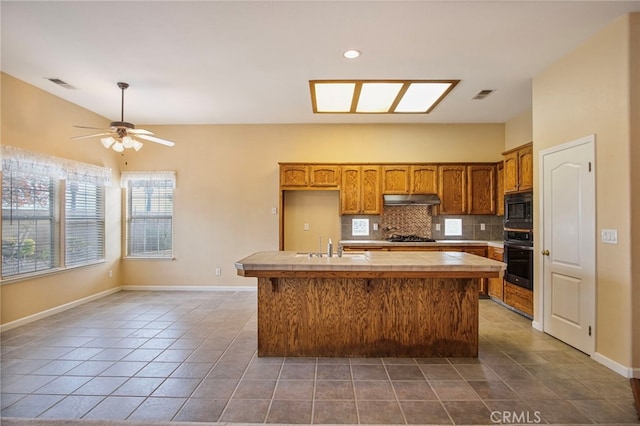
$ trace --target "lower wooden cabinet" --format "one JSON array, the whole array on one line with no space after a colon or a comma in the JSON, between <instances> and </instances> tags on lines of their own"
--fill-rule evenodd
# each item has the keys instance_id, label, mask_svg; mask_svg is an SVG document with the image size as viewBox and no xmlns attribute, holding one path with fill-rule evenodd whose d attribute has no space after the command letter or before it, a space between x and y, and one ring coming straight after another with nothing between
<instances>
[{"instance_id":1,"label":"lower wooden cabinet","mask_svg":"<svg viewBox=\"0 0 640 426\"><path fill-rule=\"evenodd\" d=\"M510 283L506 281L504 283L504 302L509 305L526 314L533 316L533 293L532 291Z\"/></svg>"},{"instance_id":2,"label":"lower wooden cabinet","mask_svg":"<svg viewBox=\"0 0 640 426\"><path fill-rule=\"evenodd\" d=\"M488 281L488 295L492 297L500 300L504 300L503 292L504 280L503 278L489 278ZM487 257L493 260L503 261L504 252L504 248L490 246L487 250Z\"/></svg>"}]
</instances>

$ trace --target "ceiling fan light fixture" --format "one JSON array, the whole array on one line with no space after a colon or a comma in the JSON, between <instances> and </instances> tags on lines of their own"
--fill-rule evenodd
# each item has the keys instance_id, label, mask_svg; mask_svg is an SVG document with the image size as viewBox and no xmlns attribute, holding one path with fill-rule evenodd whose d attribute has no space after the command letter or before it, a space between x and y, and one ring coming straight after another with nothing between
<instances>
[{"instance_id":1,"label":"ceiling fan light fixture","mask_svg":"<svg viewBox=\"0 0 640 426\"><path fill-rule=\"evenodd\" d=\"M135 140L133 142L133 148L136 152L140 150L143 146L143 143L139 141Z\"/></svg>"},{"instance_id":2,"label":"ceiling fan light fixture","mask_svg":"<svg viewBox=\"0 0 640 426\"><path fill-rule=\"evenodd\" d=\"M121 152L123 152L125 148L123 143L118 141L113 146L113 150L120 153Z\"/></svg>"},{"instance_id":3,"label":"ceiling fan light fixture","mask_svg":"<svg viewBox=\"0 0 640 426\"><path fill-rule=\"evenodd\" d=\"M134 147L134 142L132 138L128 136L124 136L122 139L123 146L128 149Z\"/></svg>"},{"instance_id":4,"label":"ceiling fan light fixture","mask_svg":"<svg viewBox=\"0 0 640 426\"><path fill-rule=\"evenodd\" d=\"M104 137L106 138L101 138L101 142L106 149L108 149L114 144L115 140L113 137Z\"/></svg>"}]
</instances>

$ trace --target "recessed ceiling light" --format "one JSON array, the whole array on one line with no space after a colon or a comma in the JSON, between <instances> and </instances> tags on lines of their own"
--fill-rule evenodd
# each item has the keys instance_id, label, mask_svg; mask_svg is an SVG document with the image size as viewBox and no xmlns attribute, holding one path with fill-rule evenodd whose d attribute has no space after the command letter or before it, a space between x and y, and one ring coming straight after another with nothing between
<instances>
[{"instance_id":1,"label":"recessed ceiling light","mask_svg":"<svg viewBox=\"0 0 640 426\"><path fill-rule=\"evenodd\" d=\"M351 49L346 51L343 54L344 57L348 59L353 59L357 58L361 55L361 51Z\"/></svg>"},{"instance_id":2,"label":"recessed ceiling light","mask_svg":"<svg viewBox=\"0 0 640 426\"><path fill-rule=\"evenodd\" d=\"M424 114L429 113L461 80L311 80L310 85L313 113L420 113Z\"/></svg>"}]
</instances>

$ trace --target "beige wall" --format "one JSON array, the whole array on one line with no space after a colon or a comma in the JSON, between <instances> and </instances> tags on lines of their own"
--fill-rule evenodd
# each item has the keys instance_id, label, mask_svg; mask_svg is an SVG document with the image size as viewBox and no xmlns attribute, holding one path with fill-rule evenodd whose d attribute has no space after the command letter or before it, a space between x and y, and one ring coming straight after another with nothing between
<instances>
[{"instance_id":1,"label":"beige wall","mask_svg":"<svg viewBox=\"0 0 640 426\"><path fill-rule=\"evenodd\" d=\"M106 218L106 262L40 277L13 282L4 282L0 288L1 300L1 320L3 324L105 291L118 287L121 276L119 268L120 248L120 212L119 167L115 153L103 149L98 141L71 141L69 137L82 134L81 130L72 128L74 124L103 127L108 125L108 120L6 75L1 74L1 143L54 156L112 168L114 185L106 190L106 202L108 206ZM108 277L108 270L113 270L113 278Z\"/></svg>"},{"instance_id":2,"label":"beige wall","mask_svg":"<svg viewBox=\"0 0 640 426\"><path fill-rule=\"evenodd\" d=\"M596 134L596 224L598 232L603 228L618 229L618 245L603 244L597 238L596 352L626 367L632 366L632 312L631 299L633 283L631 273L631 246L640 243L638 236L631 235L631 196L630 125L629 92L639 81L630 82L630 68L629 17L624 17L609 26L590 40L533 79L533 107L534 179L538 182L538 156L540 151L591 134ZM535 317L542 318L541 307L536 304ZM536 191L536 205L541 192ZM633 20L635 27L638 21L636 15ZM534 226L539 226L539 217ZM542 285L537 278L536 285Z\"/></svg>"},{"instance_id":3,"label":"beige wall","mask_svg":"<svg viewBox=\"0 0 640 426\"><path fill-rule=\"evenodd\" d=\"M528 110L511 119L505 123L505 151L528 143L533 140L533 123L532 110Z\"/></svg>"},{"instance_id":4,"label":"beige wall","mask_svg":"<svg viewBox=\"0 0 640 426\"><path fill-rule=\"evenodd\" d=\"M304 252L327 252L328 239L331 238L334 246L334 251L337 250L338 242L341 238L341 222L339 214L339 191L284 191L283 201L284 209L284 250ZM309 230L304 229L305 224L309 225ZM318 241L322 238L322 244Z\"/></svg>"}]
</instances>

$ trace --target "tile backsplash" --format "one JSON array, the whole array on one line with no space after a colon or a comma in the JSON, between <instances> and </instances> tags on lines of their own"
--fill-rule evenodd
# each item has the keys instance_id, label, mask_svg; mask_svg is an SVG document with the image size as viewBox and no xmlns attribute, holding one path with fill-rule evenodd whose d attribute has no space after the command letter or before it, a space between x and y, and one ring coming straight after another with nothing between
<instances>
[{"instance_id":1,"label":"tile backsplash","mask_svg":"<svg viewBox=\"0 0 640 426\"><path fill-rule=\"evenodd\" d=\"M342 240L379 240L393 233L404 234L412 234L442 240L486 240L499 241L503 240L503 216L487 215L432 216L432 206L416 205L408 205L404 206L385 206L382 215L341 215ZM445 218L462 219L462 236L444 236ZM352 236L352 220L355 218L369 219L369 236Z\"/></svg>"},{"instance_id":2,"label":"tile backsplash","mask_svg":"<svg viewBox=\"0 0 640 426\"><path fill-rule=\"evenodd\" d=\"M444 216L432 216L432 223L433 229L431 237L438 240L477 240L500 241L504 240L504 231L503 216L487 215L448 215ZM462 236L445 236L445 219L462 219Z\"/></svg>"}]
</instances>

